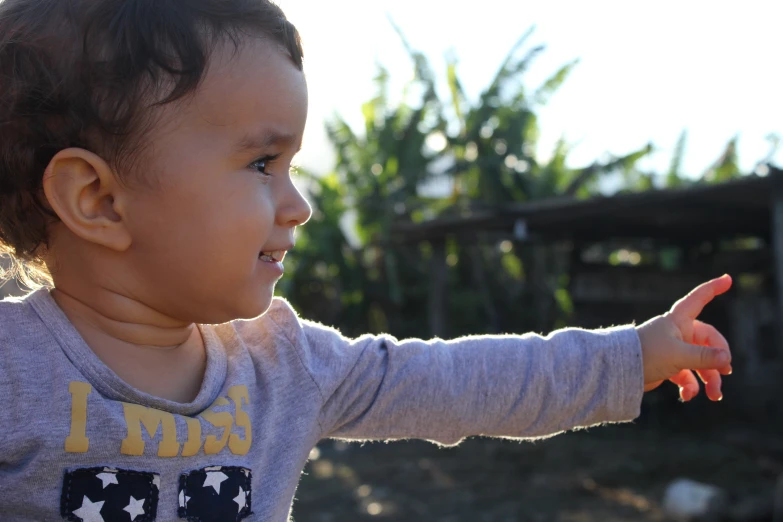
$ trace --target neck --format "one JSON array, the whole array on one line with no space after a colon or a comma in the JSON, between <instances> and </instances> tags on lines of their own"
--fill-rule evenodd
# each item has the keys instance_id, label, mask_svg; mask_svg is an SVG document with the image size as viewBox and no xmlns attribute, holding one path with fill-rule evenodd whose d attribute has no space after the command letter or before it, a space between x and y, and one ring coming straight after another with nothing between
<instances>
[{"instance_id":1,"label":"neck","mask_svg":"<svg viewBox=\"0 0 783 522\"><path fill-rule=\"evenodd\" d=\"M53 298L68 317L78 327L91 330L96 334L128 346L154 350L169 351L178 349L192 336L195 325L168 317L144 304L119 293L104 289L84 295L57 288L52 291Z\"/></svg>"},{"instance_id":2,"label":"neck","mask_svg":"<svg viewBox=\"0 0 783 522\"><path fill-rule=\"evenodd\" d=\"M132 298L103 288L90 292L76 292L56 287L52 292L52 296L87 344L98 357L125 382L137 389L148 394L181 403L191 402L198 395L206 366L206 353L200 333L196 325L171 318Z\"/></svg>"}]
</instances>

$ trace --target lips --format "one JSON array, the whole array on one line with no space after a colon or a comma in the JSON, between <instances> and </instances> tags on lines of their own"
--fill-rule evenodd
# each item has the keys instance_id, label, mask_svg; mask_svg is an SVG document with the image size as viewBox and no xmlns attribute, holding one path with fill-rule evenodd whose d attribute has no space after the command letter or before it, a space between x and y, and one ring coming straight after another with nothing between
<instances>
[{"instance_id":1,"label":"lips","mask_svg":"<svg viewBox=\"0 0 783 522\"><path fill-rule=\"evenodd\" d=\"M259 256L259 259L269 262L282 262L286 254L286 250L278 250L274 251L262 251Z\"/></svg>"}]
</instances>

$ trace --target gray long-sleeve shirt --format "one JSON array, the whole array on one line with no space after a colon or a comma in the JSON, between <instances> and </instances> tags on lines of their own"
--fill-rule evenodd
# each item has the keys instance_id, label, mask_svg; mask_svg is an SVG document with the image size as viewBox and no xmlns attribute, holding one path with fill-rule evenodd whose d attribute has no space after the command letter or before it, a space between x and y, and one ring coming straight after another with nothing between
<instances>
[{"instance_id":1,"label":"gray long-sleeve shirt","mask_svg":"<svg viewBox=\"0 0 783 522\"><path fill-rule=\"evenodd\" d=\"M44 288L23 298L0 302L0 520L148 521L159 520L229 521L243 519L278 522L287 521L299 477L312 448L323 438L368 439L422 438L451 445L467 436L542 437L575 427L630 420L638 416L643 387L641 349L635 329L626 327L600 331L562 330L547 336L476 336L447 341L397 340L387 335L346 339L335 330L299 318L286 302L276 298L268 312L253 320L199 326L206 345L208 361L202 388L193 403L181 404L150 396L127 385L97 358Z\"/></svg>"}]
</instances>

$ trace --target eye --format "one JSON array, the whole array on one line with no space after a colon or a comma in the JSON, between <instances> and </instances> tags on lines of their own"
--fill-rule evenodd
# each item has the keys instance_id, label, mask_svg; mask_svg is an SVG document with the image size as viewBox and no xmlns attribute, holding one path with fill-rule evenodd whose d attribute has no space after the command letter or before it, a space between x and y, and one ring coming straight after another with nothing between
<instances>
[{"instance_id":1,"label":"eye","mask_svg":"<svg viewBox=\"0 0 783 522\"><path fill-rule=\"evenodd\" d=\"M253 161L247 166L252 169L253 169L262 174L269 176L272 174L267 171L269 164L273 162L280 157L279 153L278 155L268 156L263 157Z\"/></svg>"}]
</instances>

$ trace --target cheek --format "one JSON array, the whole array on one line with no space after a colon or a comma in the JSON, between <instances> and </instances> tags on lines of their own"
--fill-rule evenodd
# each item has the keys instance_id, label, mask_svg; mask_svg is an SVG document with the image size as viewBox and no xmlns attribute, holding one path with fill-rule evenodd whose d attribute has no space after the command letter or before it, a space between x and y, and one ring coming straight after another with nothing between
<instances>
[{"instance_id":1,"label":"cheek","mask_svg":"<svg viewBox=\"0 0 783 522\"><path fill-rule=\"evenodd\" d=\"M130 227L136 252L148 256L153 256L173 262L181 261L196 263L199 258L209 264L223 266L233 258L235 263L244 261L250 263L269 239L274 225L274 206L270 186L251 176L247 176L240 172L226 178L224 183L199 183L198 176L189 183L185 180L178 186L167 187L135 202Z\"/></svg>"},{"instance_id":2,"label":"cheek","mask_svg":"<svg viewBox=\"0 0 783 522\"><path fill-rule=\"evenodd\" d=\"M274 223L274 213L269 191L255 180L234 190L216 190L210 198L186 201L176 208L181 212L171 218L177 223L177 240L185 243L184 248L201 251L200 255L207 257L221 266L245 262L254 263L257 254L269 239Z\"/></svg>"},{"instance_id":3,"label":"cheek","mask_svg":"<svg viewBox=\"0 0 783 522\"><path fill-rule=\"evenodd\" d=\"M168 247L175 249L181 249L188 244L195 245L199 243L199 237L203 237L213 220L209 216L219 215L212 206L216 203L214 199L204 198L198 192L191 190L178 190L167 187L160 191L136 200L130 213L128 223L136 250L148 255L163 255Z\"/></svg>"}]
</instances>

